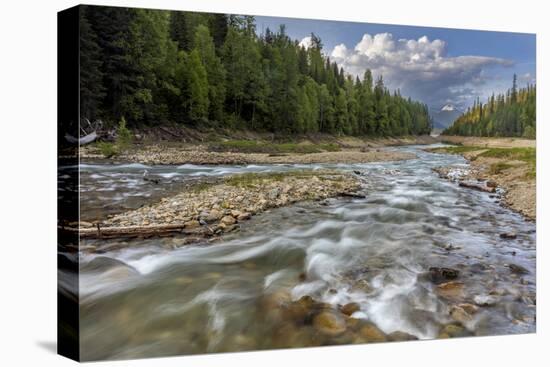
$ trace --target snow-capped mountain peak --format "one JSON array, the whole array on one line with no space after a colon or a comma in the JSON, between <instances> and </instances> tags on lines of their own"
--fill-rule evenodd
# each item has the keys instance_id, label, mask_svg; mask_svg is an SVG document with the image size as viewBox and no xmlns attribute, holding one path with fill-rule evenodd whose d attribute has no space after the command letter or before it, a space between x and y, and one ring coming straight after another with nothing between
<instances>
[{"instance_id":1,"label":"snow-capped mountain peak","mask_svg":"<svg viewBox=\"0 0 550 367\"><path fill-rule=\"evenodd\" d=\"M453 111L455 110L454 106L450 104L448 104L444 105L441 109L441 111Z\"/></svg>"}]
</instances>

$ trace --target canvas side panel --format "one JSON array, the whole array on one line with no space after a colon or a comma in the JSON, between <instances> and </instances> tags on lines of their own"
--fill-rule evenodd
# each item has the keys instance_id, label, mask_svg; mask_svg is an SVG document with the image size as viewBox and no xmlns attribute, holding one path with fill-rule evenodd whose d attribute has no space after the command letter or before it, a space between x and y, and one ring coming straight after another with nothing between
<instances>
[{"instance_id":1,"label":"canvas side panel","mask_svg":"<svg viewBox=\"0 0 550 367\"><path fill-rule=\"evenodd\" d=\"M79 213L79 197L78 193L79 173L78 165L79 161L78 145L70 142L70 137L79 137L79 7L74 7L58 13L58 129L57 139L58 151L58 285L58 353L69 358L76 360L80 360L79 319L79 280L78 251L79 237L77 232L69 231L66 227L78 227Z\"/></svg>"}]
</instances>

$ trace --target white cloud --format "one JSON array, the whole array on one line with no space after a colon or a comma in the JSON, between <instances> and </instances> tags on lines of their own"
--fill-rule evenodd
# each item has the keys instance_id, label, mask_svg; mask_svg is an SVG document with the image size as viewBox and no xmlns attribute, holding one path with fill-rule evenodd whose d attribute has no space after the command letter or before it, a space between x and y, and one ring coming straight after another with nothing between
<instances>
[{"instance_id":1,"label":"white cloud","mask_svg":"<svg viewBox=\"0 0 550 367\"><path fill-rule=\"evenodd\" d=\"M486 84L488 78L484 72L486 68L497 66L512 66L512 61L499 58L479 56L447 56L447 43L440 39L431 40L426 36L416 39L401 39L395 40L391 33L381 33L375 35L365 34L353 49L349 49L343 44L337 45L330 54L332 59L345 69L349 73L361 76L367 68L371 69L375 76L383 75L386 83L391 89L400 88L404 94L420 99L430 104L441 105L443 101L451 100L465 103L456 94L459 87L469 89Z\"/></svg>"},{"instance_id":2,"label":"white cloud","mask_svg":"<svg viewBox=\"0 0 550 367\"><path fill-rule=\"evenodd\" d=\"M345 44L340 44L336 46L335 46L331 54L331 57L335 59L344 59L346 58L348 54L348 50Z\"/></svg>"},{"instance_id":3,"label":"white cloud","mask_svg":"<svg viewBox=\"0 0 550 367\"><path fill-rule=\"evenodd\" d=\"M312 37L310 36L306 36L300 41L299 46L304 47L306 49L310 48L312 45Z\"/></svg>"}]
</instances>

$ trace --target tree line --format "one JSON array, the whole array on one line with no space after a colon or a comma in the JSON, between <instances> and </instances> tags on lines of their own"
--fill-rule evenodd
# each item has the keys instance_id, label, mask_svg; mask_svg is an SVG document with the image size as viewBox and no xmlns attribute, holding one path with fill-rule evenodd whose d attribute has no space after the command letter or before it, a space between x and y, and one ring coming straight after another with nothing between
<instances>
[{"instance_id":1,"label":"tree line","mask_svg":"<svg viewBox=\"0 0 550 367\"><path fill-rule=\"evenodd\" d=\"M512 87L502 94L492 95L485 104L480 103L479 99L469 108L448 128L442 133L448 135L480 136L501 137L522 137L535 139L536 135L536 85L527 85L527 87L518 89L517 84L517 76L514 74Z\"/></svg>"},{"instance_id":2,"label":"tree line","mask_svg":"<svg viewBox=\"0 0 550 367\"><path fill-rule=\"evenodd\" d=\"M117 121L124 117L130 127L155 126L173 122L196 128L207 127L221 127L276 132L285 134L322 132L333 134L389 136L393 135L426 134L431 131L432 122L426 105L401 96L399 91L389 92L381 76L374 80L370 70L366 70L362 78L349 76L322 52L322 40L311 33L311 45L306 48L288 36L283 25L275 32L268 29L258 36L254 17L234 15L91 6L82 6L80 16L80 85L81 117Z\"/></svg>"}]
</instances>

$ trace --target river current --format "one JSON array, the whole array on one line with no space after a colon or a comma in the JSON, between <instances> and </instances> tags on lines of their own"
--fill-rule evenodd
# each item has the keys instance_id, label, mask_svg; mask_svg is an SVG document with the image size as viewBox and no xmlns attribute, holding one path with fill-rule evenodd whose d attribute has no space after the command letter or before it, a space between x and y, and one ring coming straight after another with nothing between
<instances>
[{"instance_id":1,"label":"river current","mask_svg":"<svg viewBox=\"0 0 550 367\"><path fill-rule=\"evenodd\" d=\"M270 319L269 296L287 293L293 301L306 295L334 307L356 301L360 308L351 317L373 323L387 335L398 330L424 340L439 337L442 326L454 322L448 310L454 304L489 298L491 305L482 306L464 325L468 335L495 335L534 332L536 321L536 257L535 224L502 206L493 195L464 188L438 177L431 169L440 166L469 167L461 156L425 152L426 145L391 148L416 153L417 159L394 162L328 165L180 166L146 166L135 164L81 164L81 217L92 219L113 211L136 207L177 192L186 181L243 172L264 172L280 170L330 168L362 172L364 198L338 198L270 210L242 223L240 231L224 235L222 240L213 244L182 245L182 237L123 240L85 240L81 245L98 251L80 251L80 304L82 356L84 360L131 358L335 344L354 342L353 338L316 337L313 325L288 326L280 319ZM463 286L459 295L437 292L437 285L424 276L430 267L449 267L460 271L459 281ZM149 185L141 179L144 170L161 180L161 185ZM511 272L510 263L522 267L528 273ZM499 234L517 232L515 239L502 239Z\"/></svg>"}]
</instances>

